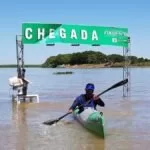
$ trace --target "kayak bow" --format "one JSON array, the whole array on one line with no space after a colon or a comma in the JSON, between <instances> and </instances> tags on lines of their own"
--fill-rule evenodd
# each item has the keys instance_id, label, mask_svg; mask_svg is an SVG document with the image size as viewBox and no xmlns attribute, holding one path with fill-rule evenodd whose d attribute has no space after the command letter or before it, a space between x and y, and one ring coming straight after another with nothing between
<instances>
[{"instance_id":1,"label":"kayak bow","mask_svg":"<svg viewBox=\"0 0 150 150\"><path fill-rule=\"evenodd\" d=\"M85 110L83 112L79 113L79 109L75 109L73 113L73 114L77 121L81 124L86 128L99 136L103 138L104 138L104 118L103 113L93 109L89 107L87 108L85 108Z\"/></svg>"}]
</instances>

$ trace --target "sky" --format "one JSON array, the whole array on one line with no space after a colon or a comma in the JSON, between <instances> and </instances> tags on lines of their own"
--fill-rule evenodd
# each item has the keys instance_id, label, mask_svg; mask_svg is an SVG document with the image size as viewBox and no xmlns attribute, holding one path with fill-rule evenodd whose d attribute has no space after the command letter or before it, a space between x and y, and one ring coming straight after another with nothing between
<instances>
[{"instance_id":1,"label":"sky","mask_svg":"<svg viewBox=\"0 0 150 150\"><path fill-rule=\"evenodd\" d=\"M129 35L131 39L131 46L130 51L131 55L150 59L150 0L128 0L124 1L118 0L79 0L55 0L57 1L44 0L40 1L36 0L23 0L25 1L15 0L11 1L6 0L0 2L0 64L14 64L17 62L16 57L16 44L15 40L16 36L21 34L22 27L22 23L34 22L47 23L54 24L52 23L65 24L90 25L99 26L128 28ZM59 54L63 54L77 52L81 52L86 50L90 50L99 51L105 54L123 54L123 49L120 47L111 46L107 46L93 47L89 45L82 45L78 47L73 47L67 44L57 44L54 46L47 46L43 44L38 44L34 45L24 45L24 58L25 64L40 64L45 62L47 58L51 56L55 56Z\"/></svg>"}]
</instances>

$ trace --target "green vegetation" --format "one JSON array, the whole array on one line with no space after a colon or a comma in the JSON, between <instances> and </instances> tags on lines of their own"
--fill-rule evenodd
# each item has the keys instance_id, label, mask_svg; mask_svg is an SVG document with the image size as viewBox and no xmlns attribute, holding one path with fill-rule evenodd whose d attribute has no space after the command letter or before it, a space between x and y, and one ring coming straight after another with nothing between
<instances>
[{"instance_id":1,"label":"green vegetation","mask_svg":"<svg viewBox=\"0 0 150 150\"><path fill-rule=\"evenodd\" d=\"M104 54L100 52L88 51L84 51L86 52L79 52L71 54L60 54L56 56L49 57L46 61L42 66L43 67L57 67L59 65L63 65L61 64L68 65L66 64L74 65L79 64L77 65L82 64L98 64L107 62L107 56Z\"/></svg>"},{"instance_id":2,"label":"green vegetation","mask_svg":"<svg viewBox=\"0 0 150 150\"><path fill-rule=\"evenodd\" d=\"M48 58L47 59L43 64L35 65L31 64L25 65L25 68L32 67L36 68L34 67L52 68L64 68L67 66L77 65L84 65L84 66L83 67L94 65L100 65L106 67L122 67L124 66L125 58L124 56L117 54L115 54L107 55L101 52L98 52L90 50L88 51L80 52L69 54L60 54L56 56L52 56ZM146 58L144 59L143 57L139 58L135 56L129 56L129 59L130 61L128 65L135 67L138 66L142 67L147 66L145 67L150 66L150 60ZM18 66L14 64L7 65L0 65L0 68L15 68ZM85 65L84 64L87 64Z\"/></svg>"},{"instance_id":3,"label":"green vegetation","mask_svg":"<svg viewBox=\"0 0 150 150\"><path fill-rule=\"evenodd\" d=\"M90 64L104 64L104 66L115 67L122 67L124 64L124 56L116 54L107 55L100 52L90 51L83 51L85 52L80 52L69 54L60 54L56 56L49 57L42 65L42 67L50 67L54 68L58 66L65 65L73 65ZM131 66L150 66L150 61L149 59L139 58L135 57L137 56L129 56L130 61L129 64Z\"/></svg>"}]
</instances>

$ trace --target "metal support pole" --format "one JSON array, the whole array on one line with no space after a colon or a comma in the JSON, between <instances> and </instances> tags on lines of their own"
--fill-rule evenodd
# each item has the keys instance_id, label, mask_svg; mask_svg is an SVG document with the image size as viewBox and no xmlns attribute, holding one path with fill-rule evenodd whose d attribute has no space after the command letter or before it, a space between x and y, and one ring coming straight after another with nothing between
<instances>
[{"instance_id":1,"label":"metal support pole","mask_svg":"<svg viewBox=\"0 0 150 150\"><path fill-rule=\"evenodd\" d=\"M17 62L17 69L18 77L21 78L24 76L24 71L23 73L24 65L24 46L22 42L22 36L20 35L16 35L16 48Z\"/></svg>"},{"instance_id":2,"label":"metal support pole","mask_svg":"<svg viewBox=\"0 0 150 150\"><path fill-rule=\"evenodd\" d=\"M23 85L21 94L22 93L23 95L27 95L27 91L28 83L25 79L25 71L26 73L24 66L24 46L22 42L22 37L21 35L17 35L16 38L16 47L17 61L17 74L19 79L20 77L23 81ZM18 95L20 92L20 90L18 90Z\"/></svg>"},{"instance_id":3,"label":"metal support pole","mask_svg":"<svg viewBox=\"0 0 150 150\"><path fill-rule=\"evenodd\" d=\"M126 49L124 46L123 51L124 60L123 73L123 79L129 78L128 79L128 83L124 85L123 86L123 97L125 97L129 95L130 87L130 68L129 68L131 60L130 62L130 37L128 37L128 46Z\"/></svg>"}]
</instances>

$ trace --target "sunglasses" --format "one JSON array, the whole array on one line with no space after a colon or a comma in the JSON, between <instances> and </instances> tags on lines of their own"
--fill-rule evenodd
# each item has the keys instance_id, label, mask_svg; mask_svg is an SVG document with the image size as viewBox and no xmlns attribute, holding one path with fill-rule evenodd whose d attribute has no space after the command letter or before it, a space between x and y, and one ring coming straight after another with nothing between
<instances>
[{"instance_id":1,"label":"sunglasses","mask_svg":"<svg viewBox=\"0 0 150 150\"><path fill-rule=\"evenodd\" d=\"M88 93L93 93L95 91L90 89L85 91Z\"/></svg>"}]
</instances>

